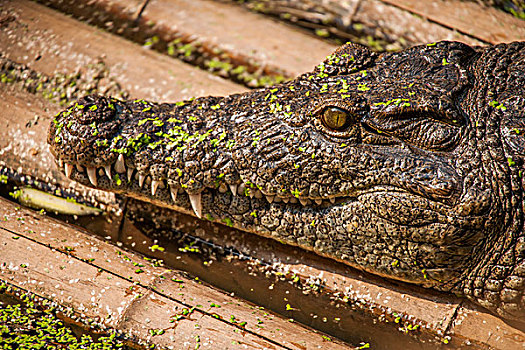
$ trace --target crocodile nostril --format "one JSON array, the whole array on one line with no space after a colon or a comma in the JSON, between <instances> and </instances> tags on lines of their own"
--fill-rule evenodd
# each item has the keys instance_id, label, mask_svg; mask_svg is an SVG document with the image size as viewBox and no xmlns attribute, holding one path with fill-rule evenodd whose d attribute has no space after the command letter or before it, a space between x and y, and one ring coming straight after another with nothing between
<instances>
[{"instance_id":1,"label":"crocodile nostril","mask_svg":"<svg viewBox=\"0 0 525 350\"><path fill-rule=\"evenodd\" d=\"M114 117L116 113L116 109L112 99L111 98L99 95L88 95L78 100L75 106L75 115L79 122L85 125L95 123L106 121Z\"/></svg>"}]
</instances>

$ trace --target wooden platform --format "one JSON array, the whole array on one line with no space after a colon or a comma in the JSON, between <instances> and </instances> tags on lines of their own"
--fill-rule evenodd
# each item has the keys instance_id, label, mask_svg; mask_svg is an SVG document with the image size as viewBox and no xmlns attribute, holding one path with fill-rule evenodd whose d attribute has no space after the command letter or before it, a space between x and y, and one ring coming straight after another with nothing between
<instances>
[{"instance_id":1,"label":"wooden platform","mask_svg":"<svg viewBox=\"0 0 525 350\"><path fill-rule=\"evenodd\" d=\"M256 306L230 296L180 271L171 270L146 260L141 256L114 246L75 228L26 209L22 209L4 199L0 199L0 248L1 264L0 271L2 279L23 289L71 308L84 319L93 319L102 324L124 332L136 338L176 349L193 348L198 342L201 348L220 349L244 348L257 349L288 349L323 348L327 340L320 334ZM330 349L342 349L347 347L334 340L329 342Z\"/></svg>"},{"instance_id":2,"label":"wooden platform","mask_svg":"<svg viewBox=\"0 0 525 350\"><path fill-rule=\"evenodd\" d=\"M362 273L307 252L182 215L172 214L170 228L182 230L223 250L233 247L249 258L217 258L203 254L197 255L181 252L180 247L167 245L164 252L154 252L149 248L158 242L140 232L128 214L134 203L123 206L123 201L112 194L91 190L69 181L55 168L45 143L45 135L50 119L61 107L23 89L19 83L0 84L0 166L78 194L88 202L102 204L112 213L91 224L81 223L92 231L110 237L138 252L133 252L91 236L85 231L24 209L0 198L0 278L17 286L68 306L88 317L98 317L103 324L130 333L136 338L175 348L228 348L308 349L358 347L368 343L374 348L402 349L444 346L479 348L523 349L525 340L522 325L510 324L453 296L395 283ZM158 100L176 100L196 95L232 93L245 88L86 25L40 5L20 0L7 2L3 9L13 19L4 23L0 33L0 52L13 61L49 76L74 72L102 59L109 68L109 75L134 97ZM320 40L290 28L304 45L293 55L306 56L310 47L317 47ZM167 261L178 270L150 265L140 253ZM268 19L258 16L261 26ZM307 69L297 66L294 74ZM237 50L232 39L231 53ZM218 36L221 26L214 28Z\"/></svg>"}]
</instances>

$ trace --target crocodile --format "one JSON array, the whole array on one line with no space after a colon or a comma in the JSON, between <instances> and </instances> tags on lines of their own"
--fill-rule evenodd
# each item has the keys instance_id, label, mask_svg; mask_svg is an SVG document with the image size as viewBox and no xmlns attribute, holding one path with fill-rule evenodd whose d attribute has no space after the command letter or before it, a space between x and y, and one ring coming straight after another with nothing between
<instances>
[{"instance_id":1,"label":"crocodile","mask_svg":"<svg viewBox=\"0 0 525 350\"><path fill-rule=\"evenodd\" d=\"M122 100L100 95L88 95L53 117L48 136L49 148L67 177L85 185L122 194L295 245L377 275L463 296L507 319L525 320L525 241L523 200L525 141L525 42L520 42L475 48L459 42L443 41L380 54L353 43L343 45L310 72L276 86L223 97L203 97L172 103L156 103L143 100Z\"/></svg>"}]
</instances>

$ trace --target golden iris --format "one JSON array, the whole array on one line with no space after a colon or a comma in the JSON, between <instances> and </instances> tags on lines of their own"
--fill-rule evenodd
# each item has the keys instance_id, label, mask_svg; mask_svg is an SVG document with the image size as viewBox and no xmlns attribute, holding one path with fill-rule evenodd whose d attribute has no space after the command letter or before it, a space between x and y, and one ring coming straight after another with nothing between
<instances>
[{"instance_id":1,"label":"golden iris","mask_svg":"<svg viewBox=\"0 0 525 350\"><path fill-rule=\"evenodd\" d=\"M328 128L337 131L342 131L346 129L349 125L351 121L351 117L349 113L345 110L337 107L329 107L324 109L321 116L321 119L324 125Z\"/></svg>"}]
</instances>

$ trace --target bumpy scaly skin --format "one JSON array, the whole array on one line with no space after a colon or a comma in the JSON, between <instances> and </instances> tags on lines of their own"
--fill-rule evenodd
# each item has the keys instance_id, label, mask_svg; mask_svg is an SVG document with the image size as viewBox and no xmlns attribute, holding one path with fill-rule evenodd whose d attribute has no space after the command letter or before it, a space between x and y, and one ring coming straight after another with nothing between
<instances>
[{"instance_id":1,"label":"bumpy scaly skin","mask_svg":"<svg viewBox=\"0 0 525 350\"><path fill-rule=\"evenodd\" d=\"M51 150L69 177L84 184L121 193L186 212L195 212L199 215L305 248L376 274L462 295L507 318L525 319L525 236L523 228L523 158L525 154L525 42L476 49L456 42L441 42L411 48L397 53L374 54L362 46L345 44L312 72L275 87L226 97L205 97L173 104L159 104L142 101L121 101L101 96L88 96L56 116L48 134ZM331 106L345 110L350 121L342 131L331 130L322 117Z\"/></svg>"}]
</instances>

